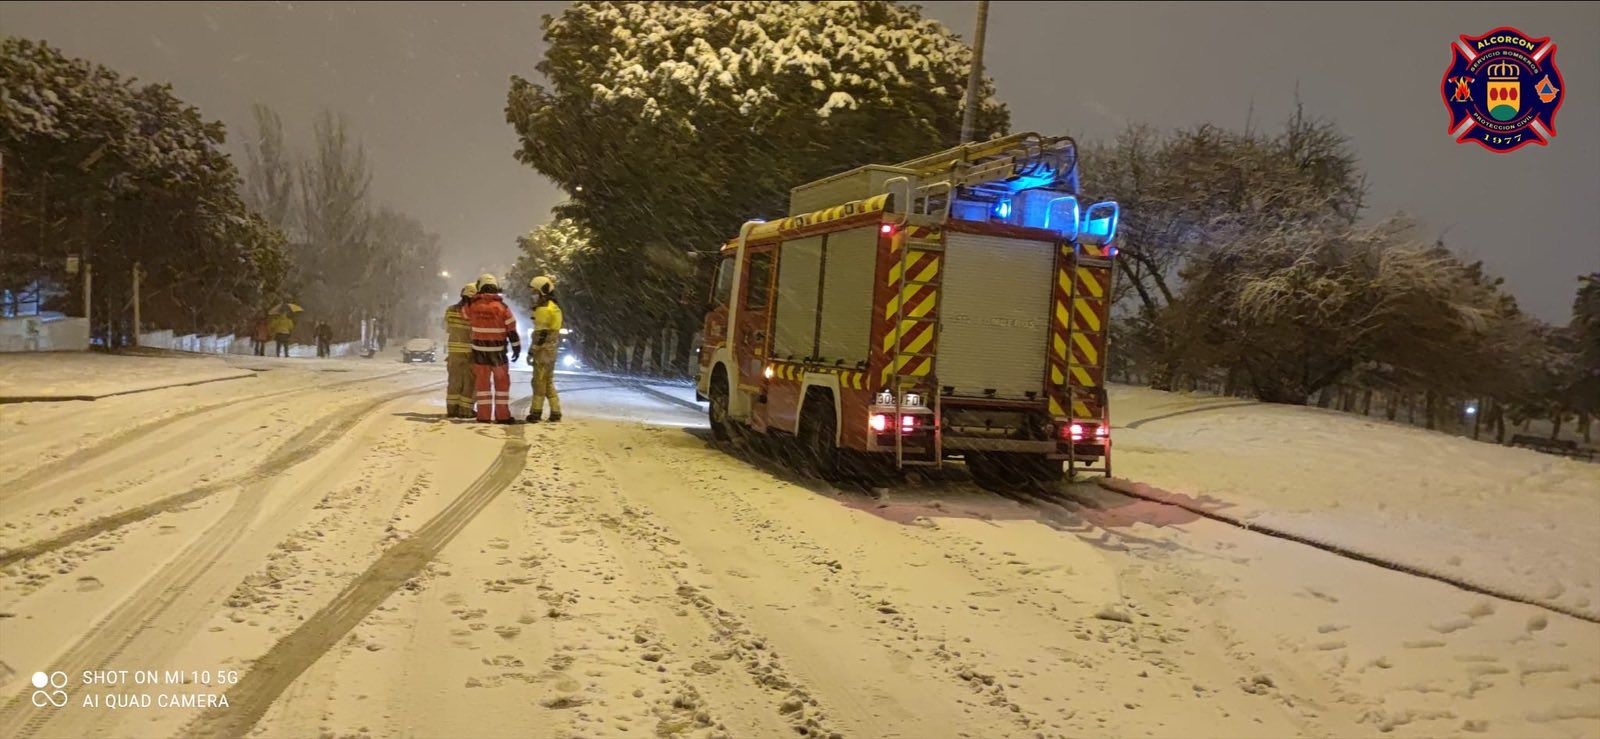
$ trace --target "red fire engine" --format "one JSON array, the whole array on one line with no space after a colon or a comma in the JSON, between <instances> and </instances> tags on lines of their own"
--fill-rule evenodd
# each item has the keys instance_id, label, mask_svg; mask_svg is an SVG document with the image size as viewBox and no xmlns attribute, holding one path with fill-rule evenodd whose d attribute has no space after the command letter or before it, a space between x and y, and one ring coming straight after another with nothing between
<instances>
[{"instance_id":1,"label":"red fire engine","mask_svg":"<svg viewBox=\"0 0 1600 739\"><path fill-rule=\"evenodd\" d=\"M1110 473L1110 431L1104 376L1117 206L1110 201L1079 207L1076 145L1070 138L1019 134L960 147L892 166L870 165L792 189L789 217L770 222L750 221L723 247L704 327L697 390L709 402L712 433L720 441L747 434L797 437L806 463L824 476L837 475L846 462L890 461L895 468L941 465L946 458L961 456L979 483L1007 485L1058 480L1064 471Z\"/></svg>"}]
</instances>

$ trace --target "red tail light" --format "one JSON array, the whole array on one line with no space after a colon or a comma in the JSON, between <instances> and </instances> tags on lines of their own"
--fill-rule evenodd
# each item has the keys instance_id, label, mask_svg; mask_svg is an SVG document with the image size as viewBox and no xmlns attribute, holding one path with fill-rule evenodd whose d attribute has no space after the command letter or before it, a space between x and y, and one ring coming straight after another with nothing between
<instances>
[{"instance_id":1,"label":"red tail light","mask_svg":"<svg viewBox=\"0 0 1600 739\"><path fill-rule=\"evenodd\" d=\"M892 235L895 230L895 225L891 223L883 223L880 227L880 233L884 235Z\"/></svg>"},{"instance_id":2,"label":"red tail light","mask_svg":"<svg viewBox=\"0 0 1600 739\"><path fill-rule=\"evenodd\" d=\"M1095 430L1095 435L1098 437L1105 437L1109 435L1109 428L1106 426L1098 426Z\"/></svg>"},{"instance_id":3,"label":"red tail light","mask_svg":"<svg viewBox=\"0 0 1600 739\"><path fill-rule=\"evenodd\" d=\"M874 414L869 417L869 425L872 431L879 433L886 432L890 425L890 416L886 414ZM911 433L917 430L920 424L918 416L908 414L900 416L900 432L905 433Z\"/></svg>"}]
</instances>

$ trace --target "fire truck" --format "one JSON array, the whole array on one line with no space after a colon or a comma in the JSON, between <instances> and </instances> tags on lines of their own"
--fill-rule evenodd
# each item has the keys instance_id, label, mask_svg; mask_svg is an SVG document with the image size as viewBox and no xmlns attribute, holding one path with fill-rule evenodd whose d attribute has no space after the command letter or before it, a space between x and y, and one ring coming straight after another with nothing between
<instances>
[{"instance_id":1,"label":"fire truck","mask_svg":"<svg viewBox=\"0 0 1600 739\"><path fill-rule=\"evenodd\" d=\"M836 477L862 464L887 468L937 467L958 456L981 485L1047 484L1081 472L1110 474L1111 439L1104 371L1118 207L1114 202L1079 203L1076 144L1071 138L1024 133L958 147L895 165L868 165L791 189L789 216L775 221L750 220L721 249L700 348L697 393L707 402L714 439L759 436L793 439L807 467L824 477Z\"/></svg>"}]
</instances>

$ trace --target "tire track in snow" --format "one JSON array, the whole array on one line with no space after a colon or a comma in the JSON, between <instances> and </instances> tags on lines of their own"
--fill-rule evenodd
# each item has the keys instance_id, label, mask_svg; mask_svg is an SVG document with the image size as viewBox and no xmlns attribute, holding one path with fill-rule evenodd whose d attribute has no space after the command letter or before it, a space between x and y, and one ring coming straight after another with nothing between
<instances>
[{"instance_id":1,"label":"tire track in snow","mask_svg":"<svg viewBox=\"0 0 1600 739\"><path fill-rule=\"evenodd\" d=\"M259 487L244 488L221 518L129 598L86 631L86 635L52 663L51 669L71 674L116 664L116 660L163 617L170 616L178 622L164 624L163 635L181 634L208 614L199 610L194 598L205 598L218 582L203 583L208 577L225 583L231 579L225 568L216 566L250 531L267 500L267 492L273 482L271 473L258 476L253 482ZM54 723L62 736L90 736L105 722L119 719L114 712L75 710L54 712L30 710L29 693L25 690L0 709L0 736L23 738L36 735ZM304 453L319 451L331 444L376 409L399 398L425 391L441 383L431 383L384 396L355 411L345 410L349 417L332 427L315 424L284 445L269 459L279 473L312 459ZM174 609L174 605L187 598L190 610ZM307 440L296 448L289 445L297 439Z\"/></svg>"},{"instance_id":2,"label":"tire track in snow","mask_svg":"<svg viewBox=\"0 0 1600 739\"><path fill-rule=\"evenodd\" d=\"M246 396L195 407L121 431L88 447L77 450L61 458L36 467L0 485L0 505L5 503L35 488L60 472L73 470L117 451L125 445L175 423L212 411L254 401L384 379L405 374L409 369L374 376L341 381L324 385L311 385Z\"/></svg>"},{"instance_id":3,"label":"tire track in snow","mask_svg":"<svg viewBox=\"0 0 1600 739\"><path fill-rule=\"evenodd\" d=\"M207 711L186 728L183 735L191 737L234 737L246 734L291 684L402 585L417 575L454 537L521 474L527 462L528 450L524 425L509 428L499 456L455 501L421 528L416 535L391 547L329 603L270 649L228 693L229 708Z\"/></svg>"},{"instance_id":4,"label":"tire track in snow","mask_svg":"<svg viewBox=\"0 0 1600 739\"><path fill-rule=\"evenodd\" d=\"M0 567L39 556L152 517L184 507L224 490L279 474L309 459L311 455L337 441L353 426L379 407L394 400L426 391L443 384L435 382L382 396L356 409L344 409L321 418L278 446L267 459L246 473L205 484L185 492L163 498L81 524L48 538L14 549L0 551Z\"/></svg>"},{"instance_id":5,"label":"tire track in snow","mask_svg":"<svg viewBox=\"0 0 1600 739\"><path fill-rule=\"evenodd\" d=\"M1473 593L1532 606L1591 623L1600 624L1600 616L1535 598L1506 591L1356 550L1268 525L1257 524L1176 500L1173 494L1155 487L1118 478L1101 478L1096 481L1102 489L1118 495L1182 509L1198 516L1243 530L1312 547L1343 558L1361 562L1399 573L1443 583ZM1142 487L1159 493L1151 493L1138 489ZM1080 501L1092 507L1091 501Z\"/></svg>"}]
</instances>

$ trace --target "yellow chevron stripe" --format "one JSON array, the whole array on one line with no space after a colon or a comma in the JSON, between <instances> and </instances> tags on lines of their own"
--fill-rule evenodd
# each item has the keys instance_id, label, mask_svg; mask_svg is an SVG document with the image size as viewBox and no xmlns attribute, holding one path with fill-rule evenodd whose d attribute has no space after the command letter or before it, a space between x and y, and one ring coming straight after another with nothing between
<instances>
[{"instance_id":1,"label":"yellow chevron stripe","mask_svg":"<svg viewBox=\"0 0 1600 739\"><path fill-rule=\"evenodd\" d=\"M1074 418L1088 418L1090 415L1088 408L1082 401L1077 400L1073 400L1071 404L1072 406Z\"/></svg>"},{"instance_id":2,"label":"yellow chevron stripe","mask_svg":"<svg viewBox=\"0 0 1600 739\"><path fill-rule=\"evenodd\" d=\"M1081 326L1086 328L1090 331L1098 332L1101 328L1100 320L1087 300L1081 299L1074 299L1074 305L1075 313L1081 322Z\"/></svg>"},{"instance_id":3,"label":"yellow chevron stripe","mask_svg":"<svg viewBox=\"0 0 1600 739\"><path fill-rule=\"evenodd\" d=\"M1074 365L1069 365L1069 369L1078 386L1085 387L1095 387L1096 385L1093 379L1084 368Z\"/></svg>"},{"instance_id":4,"label":"yellow chevron stripe","mask_svg":"<svg viewBox=\"0 0 1600 739\"><path fill-rule=\"evenodd\" d=\"M1051 382L1055 385L1062 385L1065 381L1064 376L1059 366L1052 364L1051 369Z\"/></svg>"},{"instance_id":5,"label":"yellow chevron stripe","mask_svg":"<svg viewBox=\"0 0 1600 739\"><path fill-rule=\"evenodd\" d=\"M1076 333L1073 336L1074 342L1083 355L1091 366L1099 366L1099 361L1098 353L1093 345L1084 334Z\"/></svg>"},{"instance_id":6,"label":"yellow chevron stripe","mask_svg":"<svg viewBox=\"0 0 1600 739\"><path fill-rule=\"evenodd\" d=\"M1099 281L1098 275L1092 270L1085 268L1078 268L1077 272L1080 283L1085 287L1086 291L1096 298L1102 298L1104 295L1104 290Z\"/></svg>"},{"instance_id":7,"label":"yellow chevron stripe","mask_svg":"<svg viewBox=\"0 0 1600 739\"><path fill-rule=\"evenodd\" d=\"M890 287L892 287L899 283L902 265L897 259L892 265L885 284Z\"/></svg>"},{"instance_id":8,"label":"yellow chevron stripe","mask_svg":"<svg viewBox=\"0 0 1600 739\"><path fill-rule=\"evenodd\" d=\"M914 279L917 281L926 281L932 279L937 273L939 269L941 260L939 256L935 255L928 264Z\"/></svg>"},{"instance_id":9,"label":"yellow chevron stripe","mask_svg":"<svg viewBox=\"0 0 1600 739\"><path fill-rule=\"evenodd\" d=\"M1057 325L1065 327L1071 325L1071 319L1065 304L1061 301L1057 301L1056 306L1056 316Z\"/></svg>"},{"instance_id":10,"label":"yellow chevron stripe","mask_svg":"<svg viewBox=\"0 0 1600 739\"><path fill-rule=\"evenodd\" d=\"M1063 292L1069 295L1073 294L1071 282L1071 275L1065 271L1060 271L1058 274L1058 285Z\"/></svg>"},{"instance_id":11,"label":"yellow chevron stripe","mask_svg":"<svg viewBox=\"0 0 1600 739\"><path fill-rule=\"evenodd\" d=\"M1063 416L1063 409L1054 397L1049 398L1049 413L1053 416Z\"/></svg>"},{"instance_id":12,"label":"yellow chevron stripe","mask_svg":"<svg viewBox=\"0 0 1600 739\"><path fill-rule=\"evenodd\" d=\"M1067 359L1067 347L1060 335L1052 335L1054 353L1057 358L1063 359Z\"/></svg>"}]
</instances>

